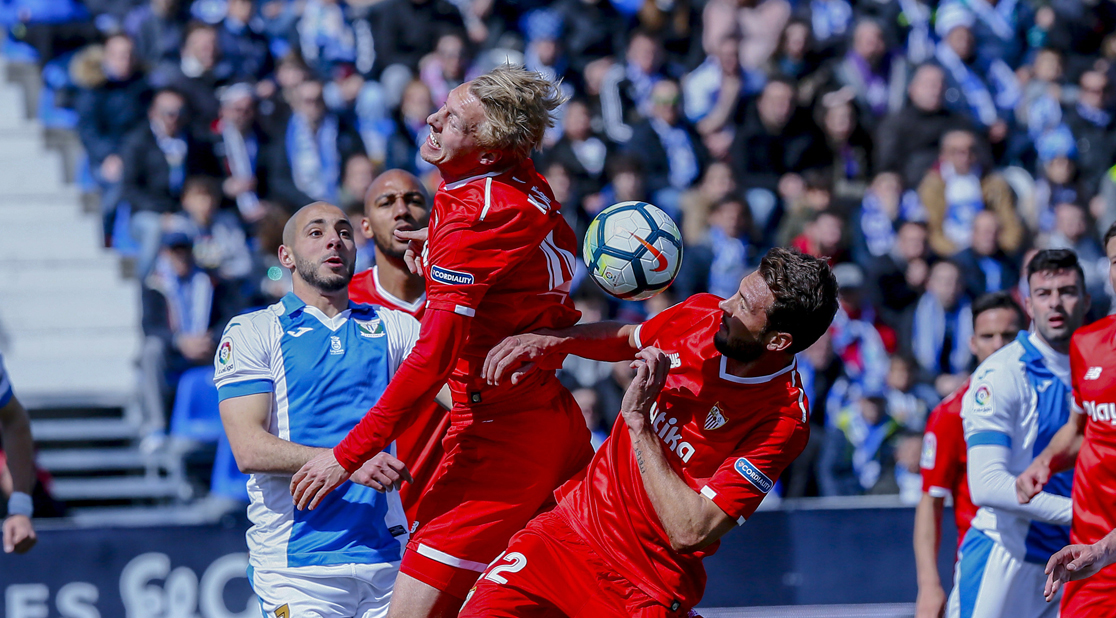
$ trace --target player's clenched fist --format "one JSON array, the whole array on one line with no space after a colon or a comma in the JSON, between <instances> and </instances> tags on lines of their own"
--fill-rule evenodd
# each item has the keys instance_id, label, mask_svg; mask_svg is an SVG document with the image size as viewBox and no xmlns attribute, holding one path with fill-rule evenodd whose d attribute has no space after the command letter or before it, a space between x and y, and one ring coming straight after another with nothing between
<instances>
[{"instance_id":1,"label":"player's clenched fist","mask_svg":"<svg viewBox=\"0 0 1116 618\"><path fill-rule=\"evenodd\" d=\"M1020 504L1028 504L1034 496L1041 492L1043 488L1049 480L1050 474L1049 466L1040 458L1032 462L1025 471L1018 476L1016 480L1016 490L1017 498Z\"/></svg>"},{"instance_id":2,"label":"player's clenched fist","mask_svg":"<svg viewBox=\"0 0 1116 618\"><path fill-rule=\"evenodd\" d=\"M26 553L37 543L37 537L32 525L30 518L24 515L11 515L3 521L3 544L5 553Z\"/></svg>"},{"instance_id":3,"label":"player's clenched fist","mask_svg":"<svg viewBox=\"0 0 1116 618\"><path fill-rule=\"evenodd\" d=\"M404 481L414 483L412 476L404 463L387 452L381 452L365 463L352 475L351 480L356 483L370 487L378 491L382 492L400 489Z\"/></svg>"},{"instance_id":4,"label":"player's clenched fist","mask_svg":"<svg viewBox=\"0 0 1116 618\"><path fill-rule=\"evenodd\" d=\"M291 490L296 507L300 510L308 509L313 510L327 494L348 479L350 475L338 462L332 450L327 449L309 461L292 477Z\"/></svg>"},{"instance_id":5,"label":"player's clenched fist","mask_svg":"<svg viewBox=\"0 0 1116 618\"><path fill-rule=\"evenodd\" d=\"M665 383L670 366L670 361L662 351L653 347L646 347L639 352L631 365L636 370L636 374L626 391L622 401L621 412L630 430L635 433L643 431L650 422L649 412Z\"/></svg>"}]
</instances>

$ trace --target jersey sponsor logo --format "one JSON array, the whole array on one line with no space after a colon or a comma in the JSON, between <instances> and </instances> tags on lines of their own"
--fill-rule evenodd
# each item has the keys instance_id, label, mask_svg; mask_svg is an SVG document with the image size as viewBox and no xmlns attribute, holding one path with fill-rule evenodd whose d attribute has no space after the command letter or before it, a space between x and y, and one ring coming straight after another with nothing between
<instances>
[{"instance_id":1,"label":"jersey sponsor logo","mask_svg":"<svg viewBox=\"0 0 1116 618\"><path fill-rule=\"evenodd\" d=\"M431 278L437 282L449 285L470 285L474 284L475 280L474 276L469 273L451 270L432 265L431 264L430 271Z\"/></svg>"},{"instance_id":2,"label":"jersey sponsor logo","mask_svg":"<svg viewBox=\"0 0 1116 618\"><path fill-rule=\"evenodd\" d=\"M773 488L774 482L749 461L741 456L734 465L735 470L764 494L768 493Z\"/></svg>"},{"instance_id":3,"label":"jersey sponsor logo","mask_svg":"<svg viewBox=\"0 0 1116 618\"><path fill-rule=\"evenodd\" d=\"M386 332L382 321L378 318L366 321L356 320L358 331L361 337L370 338L377 338L385 336Z\"/></svg>"},{"instance_id":4,"label":"jersey sponsor logo","mask_svg":"<svg viewBox=\"0 0 1116 618\"><path fill-rule=\"evenodd\" d=\"M537 186L532 186L529 192L530 194L526 200L544 214L549 212L551 205L551 199L546 196Z\"/></svg>"},{"instance_id":5,"label":"jersey sponsor logo","mask_svg":"<svg viewBox=\"0 0 1116 618\"><path fill-rule=\"evenodd\" d=\"M292 337L297 338L313 330L312 328L303 326L293 331L287 331L287 334Z\"/></svg>"},{"instance_id":6,"label":"jersey sponsor logo","mask_svg":"<svg viewBox=\"0 0 1116 618\"><path fill-rule=\"evenodd\" d=\"M233 355L232 341L226 338L220 343L217 355L218 366L216 371L216 375L223 375L235 370L235 361Z\"/></svg>"},{"instance_id":7,"label":"jersey sponsor logo","mask_svg":"<svg viewBox=\"0 0 1116 618\"><path fill-rule=\"evenodd\" d=\"M973 412L980 414L987 414L992 412L992 390L990 384L980 384L974 392L973 400L974 404Z\"/></svg>"},{"instance_id":8,"label":"jersey sponsor logo","mask_svg":"<svg viewBox=\"0 0 1116 618\"><path fill-rule=\"evenodd\" d=\"M345 353L341 340L339 336L330 336L330 355L341 355Z\"/></svg>"},{"instance_id":9,"label":"jersey sponsor logo","mask_svg":"<svg viewBox=\"0 0 1116 618\"><path fill-rule=\"evenodd\" d=\"M923 443L923 447L920 459L920 468L929 470L935 468L936 454L936 435L931 432L927 432L924 436Z\"/></svg>"},{"instance_id":10,"label":"jersey sponsor logo","mask_svg":"<svg viewBox=\"0 0 1116 618\"><path fill-rule=\"evenodd\" d=\"M1095 422L1106 422L1112 424L1116 424L1116 404L1109 402L1105 402L1085 401L1083 407L1086 414Z\"/></svg>"},{"instance_id":11,"label":"jersey sponsor logo","mask_svg":"<svg viewBox=\"0 0 1116 618\"><path fill-rule=\"evenodd\" d=\"M727 422L727 420L719 406L719 401L708 411L704 424L704 429L710 431L718 429L724 426Z\"/></svg>"},{"instance_id":12,"label":"jersey sponsor logo","mask_svg":"<svg viewBox=\"0 0 1116 618\"><path fill-rule=\"evenodd\" d=\"M681 440L677 418L665 419L665 413L657 413L657 404L654 404L651 411L653 429L669 450L675 453L685 462L689 461L696 449L688 442Z\"/></svg>"},{"instance_id":13,"label":"jersey sponsor logo","mask_svg":"<svg viewBox=\"0 0 1116 618\"><path fill-rule=\"evenodd\" d=\"M1084 375L1083 380L1098 380L1104 368L1098 366L1090 367Z\"/></svg>"}]
</instances>

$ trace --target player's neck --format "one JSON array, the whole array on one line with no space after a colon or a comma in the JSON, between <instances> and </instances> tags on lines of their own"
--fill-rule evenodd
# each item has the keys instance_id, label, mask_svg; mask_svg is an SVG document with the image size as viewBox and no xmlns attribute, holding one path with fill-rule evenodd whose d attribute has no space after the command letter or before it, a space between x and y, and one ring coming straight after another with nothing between
<instances>
[{"instance_id":1,"label":"player's neck","mask_svg":"<svg viewBox=\"0 0 1116 618\"><path fill-rule=\"evenodd\" d=\"M774 374L785 368L793 362L793 358L780 354L774 354L768 353L753 361L743 362L726 357L725 371L730 375L743 378L756 378Z\"/></svg>"},{"instance_id":2,"label":"player's neck","mask_svg":"<svg viewBox=\"0 0 1116 618\"><path fill-rule=\"evenodd\" d=\"M1052 342L1046 339L1038 329L1031 332L1035 337L1037 339L1058 354L1069 355L1070 340L1067 340L1059 342Z\"/></svg>"},{"instance_id":3,"label":"player's neck","mask_svg":"<svg viewBox=\"0 0 1116 618\"><path fill-rule=\"evenodd\" d=\"M420 298L424 292L424 283L423 278L410 272L403 259L386 256L377 246L375 253L377 269L376 274L377 282L383 291L407 303L412 304Z\"/></svg>"},{"instance_id":4,"label":"player's neck","mask_svg":"<svg viewBox=\"0 0 1116 618\"><path fill-rule=\"evenodd\" d=\"M328 292L321 290L302 281L296 276L293 283L293 293L308 306L314 307L321 311L326 317L332 318L348 308L348 289L345 287L335 292Z\"/></svg>"}]
</instances>

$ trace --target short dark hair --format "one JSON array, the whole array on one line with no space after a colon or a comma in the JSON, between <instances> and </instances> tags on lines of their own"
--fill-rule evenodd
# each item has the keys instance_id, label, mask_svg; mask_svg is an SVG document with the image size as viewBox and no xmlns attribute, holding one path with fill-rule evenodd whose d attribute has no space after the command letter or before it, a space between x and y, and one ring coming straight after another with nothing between
<instances>
[{"instance_id":1,"label":"short dark hair","mask_svg":"<svg viewBox=\"0 0 1116 618\"><path fill-rule=\"evenodd\" d=\"M1107 253L1107 247L1109 242L1112 238L1116 237L1116 222L1114 222L1108 229L1105 233L1103 238L1102 249Z\"/></svg>"},{"instance_id":2,"label":"short dark hair","mask_svg":"<svg viewBox=\"0 0 1116 618\"><path fill-rule=\"evenodd\" d=\"M838 309L837 281L826 260L807 255L796 249L776 247L769 250L761 260L759 270L774 298L771 309L767 313L768 329L790 334L793 340L787 351L792 354L802 351L811 345L827 331Z\"/></svg>"},{"instance_id":3,"label":"short dark hair","mask_svg":"<svg viewBox=\"0 0 1116 618\"><path fill-rule=\"evenodd\" d=\"M184 196L189 193L197 192L204 193L219 204L221 196L221 189L219 181L215 178L210 176L190 176L184 181L181 195Z\"/></svg>"},{"instance_id":4,"label":"short dark hair","mask_svg":"<svg viewBox=\"0 0 1116 618\"><path fill-rule=\"evenodd\" d=\"M1070 269L1074 270L1077 274L1080 282L1084 285L1084 273L1075 252L1069 249L1044 249L1037 252L1028 264L1027 269L1027 278L1028 284L1034 273L1056 271Z\"/></svg>"},{"instance_id":5,"label":"short dark hair","mask_svg":"<svg viewBox=\"0 0 1116 618\"><path fill-rule=\"evenodd\" d=\"M996 309L1007 309L1015 312L1020 321L1021 328L1026 326L1027 319L1022 309L1009 293L1005 291L998 291L980 295L973 302L971 306L971 310L974 327L977 319L982 313Z\"/></svg>"}]
</instances>

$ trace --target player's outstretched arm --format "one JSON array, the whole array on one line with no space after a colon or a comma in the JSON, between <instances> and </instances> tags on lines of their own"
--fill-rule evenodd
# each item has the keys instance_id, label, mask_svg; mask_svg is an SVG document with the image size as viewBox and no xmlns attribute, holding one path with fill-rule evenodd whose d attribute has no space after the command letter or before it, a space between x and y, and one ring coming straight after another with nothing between
<instances>
[{"instance_id":1,"label":"player's outstretched arm","mask_svg":"<svg viewBox=\"0 0 1116 618\"><path fill-rule=\"evenodd\" d=\"M26 553L36 544L37 538L31 521L32 507L30 497L35 480L33 445L29 418L25 410L13 395L0 409L0 434L3 438L3 448L13 483L13 496L9 503L9 516L3 521L3 544L5 553Z\"/></svg>"},{"instance_id":2,"label":"player's outstretched arm","mask_svg":"<svg viewBox=\"0 0 1116 618\"><path fill-rule=\"evenodd\" d=\"M1067 582L1088 578L1116 561L1116 531L1113 531L1093 545L1070 545L1055 553L1048 561L1045 571L1048 576L1044 591L1046 602L1052 601L1060 588Z\"/></svg>"},{"instance_id":3,"label":"player's outstretched arm","mask_svg":"<svg viewBox=\"0 0 1116 618\"><path fill-rule=\"evenodd\" d=\"M915 512L914 533L914 548L916 563L918 593L916 603L916 618L937 618L942 616L946 601L946 595L941 583L937 565L944 500L924 492Z\"/></svg>"},{"instance_id":4,"label":"player's outstretched arm","mask_svg":"<svg viewBox=\"0 0 1116 618\"><path fill-rule=\"evenodd\" d=\"M1082 443L1086 419L1083 413L1071 413L1067 422L1052 438L1048 445L1016 480L1016 492L1019 503L1026 504L1041 491L1052 475L1072 468L1075 462Z\"/></svg>"},{"instance_id":5,"label":"player's outstretched arm","mask_svg":"<svg viewBox=\"0 0 1116 618\"><path fill-rule=\"evenodd\" d=\"M649 346L639 352L633 365L637 373L624 395L621 412L632 440L633 452L642 476L645 489L669 538L672 549L680 553L691 553L709 545L718 540L736 525L735 521L709 499L694 491L671 468L663 452L661 443L652 426L650 411L665 383L670 363L664 352Z\"/></svg>"},{"instance_id":6,"label":"player's outstretched arm","mask_svg":"<svg viewBox=\"0 0 1116 618\"><path fill-rule=\"evenodd\" d=\"M587 324L579 324L562 330L542 330L508 337L490 350L483 367L483 374L489 384L499 384L502 377L508 374L514 385L525 375L536 368L558 369L565 355L571 354L593 360L613 362L632 359L639 347L635 332L639 325L607 321Z\"/></svg>"},{"instance_id":7,"label":"player's outstretched arm","mask_svg":"<svg viewBox=\"0 0 1116 618\"><path fill-rule=\"evenodd\" d=\"M1016 477L1008 472L1007 467L1009 449L1001 445L982 444L968 447L968 477L973 504L983 507L992 507L1025 518L1058 525L1070 525L1072 517L1072 507L1070 498L1039 491L1027 504L1020 504L1016 492Z\"/></svg>"}]
</instances>

